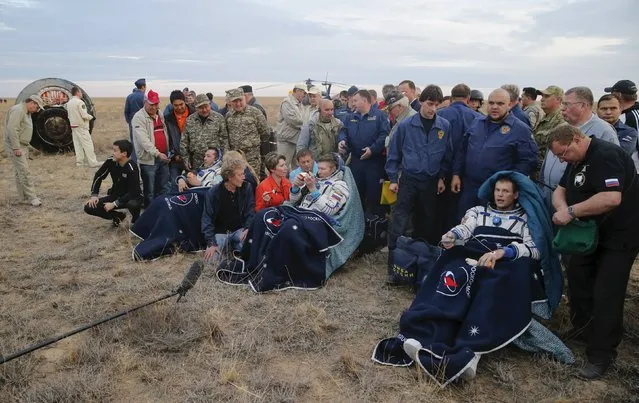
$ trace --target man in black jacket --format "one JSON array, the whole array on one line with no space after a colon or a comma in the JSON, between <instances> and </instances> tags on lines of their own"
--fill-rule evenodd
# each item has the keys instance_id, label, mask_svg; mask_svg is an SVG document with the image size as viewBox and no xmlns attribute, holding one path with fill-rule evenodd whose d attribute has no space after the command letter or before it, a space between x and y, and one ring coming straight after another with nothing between
<instances>
[{"instance_id":1,"label":"man in black jacket","mask_svg":"<svg viewBox=\"0 0 639 403\"><path fill-rule=\"evenodd\" d=\"M90 215L112 220L114 228L119 226L126 216L126 213L115 211L119 209L128 209L132 216L132 222L137 221L142 203L142 194L140 184L140 177L138 165L132 162L129 156L133 148L131 142L127 140L118 140L113 143L113 156L105 161L95 174L91 189L91 197L84 207L85 212ZM113 184L112 188L108 190L106 197L98 198L102 181L110 174Z\"/></svg>"},{"instance_id":2,"label":"man in black jacket","mask_svg":"<svg viewBox=\"0 0 639 403\"><path fill-rule=\"evenodd\" d=\"M164 113L165 123L169 140L169 157L171 161L169 165L170 176L170 180L167 184L166 192L177 191L176 182L177 178L182 174L185 168L183 157L180 150L180 140L185 126L186 118L195 112L194 108L186 103L186 98L183 92L179 90L171 91L170 97L170 101L172 108L166 108Z\"/></svg>"},{"instance_id":3,"label":"man in black jacket","mask_svg":"<svg viewBox=\"0 0 639 403\"><path fill-rule=\"evenodd\" d=\"M222 183L212 188L207 195L202 218L202 229L207 245L204 255L205 260L214 261L218 259L221 251L228 245L238 252L242 247L255 213L255 200L254 189L245 179L246 162L239 159L224 160L221 170Z\"/></svg>"}]
</instances>

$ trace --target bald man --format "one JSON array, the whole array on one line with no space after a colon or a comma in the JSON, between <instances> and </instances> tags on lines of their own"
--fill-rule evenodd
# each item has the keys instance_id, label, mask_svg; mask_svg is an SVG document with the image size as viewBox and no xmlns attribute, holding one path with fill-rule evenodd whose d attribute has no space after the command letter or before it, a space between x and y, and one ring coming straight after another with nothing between
<instances>
[{"instance_id":1,"label":"bald man","mask_svg":"<svg viewBox=\"0 0 639 403\"><path fill-rule=\"evenodd\" d=\"M496 172L504 170L510 170L529 175L536 168L538 149L532 135L530 127L517 118L509 111L510 99L509 93L503 89L496 89L488 96L488 115L479 117L475 119L463 137L460 148L455 157L453 169L453 178L451 184L451 188L454 193L461 193L458 211L458 219L462 218L467 210L481 203L477 196L478 190L482 183Z\"/></svg>"},{"instance_id":2,"label":"bald man","mask_svg":"<svg viewBox=\"0 0 639 403\"><path fill-rule=\"evenodd\" d=\"M313 155L313 159L316 160L321 156L330 153L337 152L337 140L339 132L343 125L341 121L334 117L334 108L332 100L322 99L319 102L319 114L310 119L310 121L303 126L295 150L300 151L306 149L310 149Z\"/></svg>"}]
</instances>

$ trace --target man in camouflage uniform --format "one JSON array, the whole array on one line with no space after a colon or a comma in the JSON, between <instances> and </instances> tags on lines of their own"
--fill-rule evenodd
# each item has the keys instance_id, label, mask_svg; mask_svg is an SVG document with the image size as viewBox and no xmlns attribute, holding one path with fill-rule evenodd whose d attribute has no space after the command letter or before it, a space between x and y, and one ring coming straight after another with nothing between
<instances>
[{"instance_id":1,"label":"man in camouflage uniform","mask_svg":"<svg viewBox=\"0 0 639 403\"><path fill-rule=\"evenodd\" d=\"M535 102L539 92L535 88L531 87L525 87L522 92L521 97L521 104L522 104L524 113L528 116L530 123L531 129L534 131L538 125L545 115L541 107Z\"/></svg>"},{"instance_id":2,"label":"man in camouflage uniform","mask_svg":"<svg viewBox=\"0 0 639 403\"><path fill-rule=\"evenodd\" d=\"M17 191L21 201L26 201L30 202L32 206L37 207L42 204L35 191L32 178L28 168L29 146L33 132L33 127L31 115L44 109L44 104L41 98L36 95L32 95L23 102L17 104L9 109L6 116L4 132L4 146L7 153L13 164L15 173Z\"/></svg>"},{"instance_id":3,"label":"man in camouflage uniform","mask_svg":"<svg viewBox=\"0 0 639 403\"><path fill-rule=\"evenodd\" d=\"M219 113L212 111L208 97L204 94L198 94L195 99L195 104L197 112L189 116L186 120L184 131L180 140L180 150L184 159L185 167L188 170L196 169L202 165L204 161L204 156L208 148L216 148L225 150L229 149L229 139L224 118Z\"/></svg>"},{"instance_id":4,"label":"man in camouflage uniform","mask_svg":"<svg viewBox=\"0 0 639 403\"><path fill-rule=\"evenodd\" d=\"M249 165L259 173L260 177L265 176L262 158L260 152L260 147L262 142L268 142L269 138L269 128L265 118L261 111L255 107L251 106L246 103L242 89L237 88L227 91L232 108L226 115L226 125L228 130L229 140L229 145L231 150L241 150L244 154Z\"/></svg>"},{"instance_id":5,"label":"man in camouflage uniform","mask_svg":"<svg viewBox=\"0 0 639 403\"><path fill-rule=\"evenodd\" d=\"M340 129L343 127L343 123L338 119L334 117L334 108L332 100L322 99L319 102L318 114L311 118L310 121L303 126L296 147L296 153L306 149L310 149L314 160L318 160L320 156L331 153L337 152L337 141Z\"/></svg>"},{"instance_id":6,"label":"man in camouflage uniform","mask_svg":"<svg viewBox=\"0 0 639 403\"><path fill-rule=\"evenodd\" d=\"M563 118L560 109L561 102L564 92L560 87L550 85L544 90L537 91L541 96L541 108L546 115L538 122L533 134L539 150L538 155L538 164L537 169L533 175L537 179L537 174L541 169L542 164L547 152L547 141L549 132L556 127L563 124L567 124Z\"/></svg>"}]
</instances>

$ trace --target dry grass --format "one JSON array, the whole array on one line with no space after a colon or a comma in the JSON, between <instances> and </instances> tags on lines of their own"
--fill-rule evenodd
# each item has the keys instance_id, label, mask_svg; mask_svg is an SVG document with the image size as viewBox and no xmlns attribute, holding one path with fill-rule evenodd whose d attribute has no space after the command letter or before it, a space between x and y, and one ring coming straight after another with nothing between
<instances>
[{"instance_id":1,"label":"dry grass","mask_svg":"<svg viewBox=\"0 0 639 403\"><path fill-rule=\"evenodd\" d=\"M207 272L183 303L163 302L0 366L0 402L140 401L176 401L199 402L222 401L258 402L329 401L360 402L368 401L425 402L633 401L639 392L639 278L634 272L629 286L626 310L626 332L615 369L604 380L587 383L573 378L574 369L509 347L482 359L476 381L440 390L417 369L396 369L374 365L369 358L375 342L396 332L400 315L413 299L410 291L384 286L385 254L376 254L349 263L323 289L312 292L291 291L256 296L247 289L221 285ZM0 160L0 245L0 295L0 354L8 354L31 343L163 294L177 284L196 255L177 254L154 262L136 263L130 259L133 240L125 228L111 229L108 222L82 214L82 202L88 198L93 170L75 168L73 155L35 156L31 164L37 188L45 204L39 209L16 203L12 168L6 159ZM94 138L99 157L107 157L112 140L128 136L122 117L123 99L96 99L98 118ZM561 306L551 328L560 331L568 329L567 306ZM279 99L262 99L273 121ZM8 106L1 104L0 123ZM579 359L583 361L583 349L576 349Z\"/></svg>"}]
</instances>

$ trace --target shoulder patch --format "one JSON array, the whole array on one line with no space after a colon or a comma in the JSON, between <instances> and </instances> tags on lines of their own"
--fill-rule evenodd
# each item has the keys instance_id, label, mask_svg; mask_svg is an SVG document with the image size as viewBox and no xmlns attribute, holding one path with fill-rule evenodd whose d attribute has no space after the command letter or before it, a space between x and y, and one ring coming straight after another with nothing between
<instances>
[{"instance_id":1,"label":"shoulder patch","mask_svg":"<svg viewBox=\"0 0 639 403\"><path fill-rule=\"evenodd\" d=\"M83 103L82 102L81 107L84 109L86 109L86 105Z\"/></svg>"},{"instance_id":2,"label":"shoulder patch","mask_svg":"<svg viewBox=\"0 0 639 403\"><path fill-rule=\"evenodd\" d=\"M500 131L502 134L506 134L510 132L510 127L506 125L502 125L504 126L501 126Z\"/></svg>"},{"instance_id":3,"label":"shoulder patch","mask_svg":"<svg viewBox=\"0 0 639 403\"><path fill-rule=\"evenodd\" d=\"M443 130L439 130L437 134L439 140L440 140L444 137L444 133L445 134Z\"/></svg>"}]
</instances>

